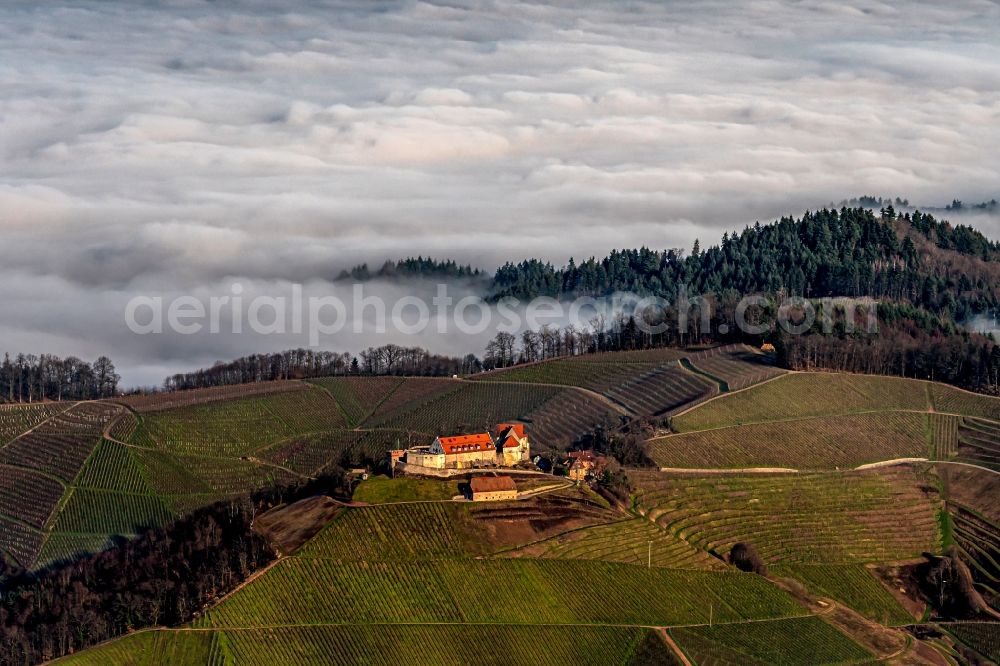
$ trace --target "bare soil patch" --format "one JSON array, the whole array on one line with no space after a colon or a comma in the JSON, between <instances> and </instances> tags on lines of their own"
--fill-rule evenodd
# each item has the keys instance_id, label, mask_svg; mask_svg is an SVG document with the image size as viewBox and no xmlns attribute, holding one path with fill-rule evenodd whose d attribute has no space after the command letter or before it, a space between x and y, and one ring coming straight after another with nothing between
<instances>
[{"instance_id":1,"label":"bare soil patch","mask_svg":"<svg viewBox=\"0 0 1000 666\"><path fill-rule=\"evenodd\" d=\"M254 530L269 540L274 547L283 554L288 555L294 552L323 528L342 510L342 506L328 496L316 496L287 505L278 506L257 517L253 525Z\"/></svg>"}]
</instances>

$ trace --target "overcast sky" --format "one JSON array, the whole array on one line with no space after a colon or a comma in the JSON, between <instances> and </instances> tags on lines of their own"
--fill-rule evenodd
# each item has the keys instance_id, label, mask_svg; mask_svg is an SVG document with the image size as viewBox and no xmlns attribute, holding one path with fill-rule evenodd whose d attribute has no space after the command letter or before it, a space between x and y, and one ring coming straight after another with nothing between
<instances>
[{"instance_id":1,"label":"overcast sky","mask_svg":"<svg viewBox=\"0 0 1000 666\"><path fill-rule=\"evenodd\" d=\"M420 254L463 259L489 270L505 260L535 256L559 262L641 244L661 248L716 242L723 231L866 193L904 197L923 206L993 198L1000 183L1000 10L997 2L583 2L532 3L486 2L53 2L0 3L0 343L0 350L113 356L129 383L158 381L164 373L251 351L281 348L289 339L164 340L132 335L124 326L123 304L133 294L225 290L234 279L250 280L264 293L293 281L311 281L318 290L344 266ZM475 345L429 340L418 341L442 351L480 351ZM325 346L355 347L381 342L370 337ZM983 219L986 233L998 238L996 220Z\"/></svg>"}]
</instances>

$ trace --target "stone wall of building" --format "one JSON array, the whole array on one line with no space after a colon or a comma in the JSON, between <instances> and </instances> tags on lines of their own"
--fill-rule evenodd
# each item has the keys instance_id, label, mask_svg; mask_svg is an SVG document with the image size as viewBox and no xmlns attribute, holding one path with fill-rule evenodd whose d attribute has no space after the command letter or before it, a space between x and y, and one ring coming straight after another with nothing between
<instances>
[{"instance_id":1,"label":"stone wall of building","mask_svg":"<svg viewBox=\"0 0 1000 666\"><path fill-rule=\"evenodd\" d=\"M507 491L494 491L473 493L473 501L495 501L512 500L517 499L518 492L515 490L511 490Z\"/></svg>"}]
</instances>

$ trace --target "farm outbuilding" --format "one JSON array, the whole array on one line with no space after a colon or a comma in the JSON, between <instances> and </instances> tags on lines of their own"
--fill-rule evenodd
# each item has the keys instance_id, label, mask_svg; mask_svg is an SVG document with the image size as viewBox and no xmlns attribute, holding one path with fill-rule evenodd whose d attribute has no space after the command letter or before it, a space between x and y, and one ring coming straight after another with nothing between
<instances>
[{"instance_id":1,"label":"farm outbuilding","mask_svg":"<svg viewBox=\"0 0 1000 666\"><path fill-rule=\"evenodd\" d=\"M496 501L516 499L518 492L514 481L510 476L484 477L475 477L470 482L471 493L473 501Z\"/></svg>"}]
</instances>

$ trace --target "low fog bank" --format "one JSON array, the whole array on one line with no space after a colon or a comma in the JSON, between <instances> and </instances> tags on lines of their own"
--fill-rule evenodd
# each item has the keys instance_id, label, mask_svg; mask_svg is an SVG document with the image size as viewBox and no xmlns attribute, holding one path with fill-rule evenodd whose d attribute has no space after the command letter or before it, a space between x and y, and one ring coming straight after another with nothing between
<instances>
[{"instance_id":1,"label":"low fog bank","mask_svg":"<svg viewBox=\"0 0 1000 666\"><path fill-rule=\"evenodd\" d=\"M223 9L211 2L122 3L58 0L0 4L0 278L0 349L115 357L129 384L158 382L166 374L253 352L299 345L295 336L135 336L122 324L124 304L134 295L212 292L238 277L267 292L294 281L336 291L331 281L345 268L419 255L449 258L490 271L503 262L534 257L560 264L622 247L685 248L717 242L722 233L872 191L938 205L989 200L1000 181L1000 48L995 37L1000 5L982 0L881 2L631 2L625 7L583 2L393 1L248 2ZM444 353L481 352L482 341L434 335L412 341ZM390 340L347 332L323 347L352 350ZM993 238L1000 238L997 216L962 215Z\"/></svg>"}]
</instances>

